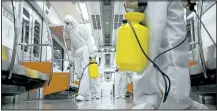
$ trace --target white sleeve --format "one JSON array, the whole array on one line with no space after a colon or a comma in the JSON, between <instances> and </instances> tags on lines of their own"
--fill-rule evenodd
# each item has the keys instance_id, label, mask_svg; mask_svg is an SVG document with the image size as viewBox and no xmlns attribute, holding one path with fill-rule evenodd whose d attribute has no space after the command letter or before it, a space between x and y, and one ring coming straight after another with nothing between
<instances>
[{"instance_id":1,"label":"white sleeve","mask_svg":"<svg viewBox=\"0 0 217 111\"><path fill-rule=\"evenodd\" d=\"M92 35L91 34L91 29L88 28L88 24L83 24L79 26L79 33L80 37L83 37L80 39L83 39L85 45L88 47L89 53L94 53L94 39Z\"/></svg>"},{"instance_id":2,"label":"white sleeve","mask_svg":"<svg viewBox=\"0 0 217 111\"><path fill-rule=\"evenodd\" d=\"M89 53L94 53L94 43L93 39L94 41L93 36L89 36L87 42L87 48L88 46Z\"/></svg>"},{"instance_id":3,"label":"white sleeve","mask_svg":"<svg viewBox=\"0 0 217 111\"><path fill-rule=\"evenodd\" d=\"M73 62L75 62L75 54L76 50L74 46L71 44L71 49L69 53L69 59Z\"/></svg>"}]
</instances>

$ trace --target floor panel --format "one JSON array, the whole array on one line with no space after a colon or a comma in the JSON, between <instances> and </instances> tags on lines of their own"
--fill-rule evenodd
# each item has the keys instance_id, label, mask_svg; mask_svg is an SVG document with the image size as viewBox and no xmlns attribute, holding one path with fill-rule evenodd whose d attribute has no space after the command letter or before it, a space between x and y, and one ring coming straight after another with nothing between
<instances>
[{"instance_id":1,"label":"floor panel","mask_svg":"<svg viewBox=\"0 0 217 111\"><path fill-rule=\"evenodd\" d=\"M24 101L14 104L3 105L2 108L3 109L39 109L130 109L133 107L133 103L131 98L121 99L114 99L111 97L105 97L103 98L98 100L94 99L91 101L77 102L73 99L54 100L42 100L28 101Z\"/></svg>"},{"instance_id":2,"label":"floor panel","mask_svg":"<svg viewBox=\"0 0 217 111\"><path fill-rule=\"evenodd\" d=\"M19 109L23 110L34 109L57 109L61 110L66 109L132 109L133 105L134 105L131 97L129 97L125 99L114 99L111 97L104 97L101 99L97 100L93 99L92 101L88 101L80 102L75 101L75 99L66 99L48 100L40 100L28 101L24 101L14 104L10 104L4 105L3 104L2 109ZM214 105L205 105L210 109L216 109L216 106Z\"/></svg>"}]
</instances>

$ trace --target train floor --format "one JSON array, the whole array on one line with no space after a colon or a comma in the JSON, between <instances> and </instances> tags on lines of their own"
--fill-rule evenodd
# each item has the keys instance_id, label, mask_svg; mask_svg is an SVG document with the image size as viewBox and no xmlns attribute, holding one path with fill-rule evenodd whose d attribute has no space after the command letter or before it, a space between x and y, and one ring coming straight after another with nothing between
<instances>
[{"instance_id":1,"label":"train floor","mask_svg":"<svg viewBox=\"0 0 217 111\"><path fill-rule=\"evenodd\" d=\"M57 109L61 110L66 109L130 109L133 107L133 103L131 98L121 99L114 99L111 97L103 97L103 98L96 100L97 99L93 99L90 101L77 101L73 98L69 99L48 100L43 100L25 101L14 104L3 105L2 108L3 109L24 109L22 110L31 109Z\"/></svg>"},{"instance_id":2,"label":"train floor","mask_svg":"<svg viewBox=\"0 0 217 111\"><path fill-rule=\"evenodd\" d=\"M132 97L129 97L125 99L115 99L112 97L104 97L98 100L94 99L91 101L87 101L77 102L73 97L71 98L66 99L48 100L39 100L25 101L19 102L15 104L10 104L2 105L2 109L9 110L15 109L20 110L36 110L40 109L49 110L62 110L85 109L132 109L134 105L133 102ZM216 106L214 105L206 104L206 106L210 109L216 109Z\"/></svg>"}]
</instances>

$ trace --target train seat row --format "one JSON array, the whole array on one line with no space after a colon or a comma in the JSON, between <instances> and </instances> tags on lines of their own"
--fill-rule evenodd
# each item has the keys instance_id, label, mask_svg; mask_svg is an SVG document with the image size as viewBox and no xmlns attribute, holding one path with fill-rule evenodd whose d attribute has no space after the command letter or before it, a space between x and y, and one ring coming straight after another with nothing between
<instances>
[{"instance_id":1,"label":"train seat row","mask_svg":"<svg viewBox=\"0 0 217 111\"><path fill-rule=\"evenodd\" d=\"M47 75L36 70L30 69L19 64L14 64L14 69L13 67L12 75L10 79L8 78L10 73L10 59L9 61L7 55L6 50L7 50L3 45L2 48L2 83L4 86L2 92L2 94L7 96L20 94L25 92L28 91L39 88L43 86L45 86L44 85L48 79ZM21 91L21 90L18 91L14 90L10 90L11 88L16 89L25 89ZM18 87L20 88L17 88Z\"/></svg>"}]
</instances>

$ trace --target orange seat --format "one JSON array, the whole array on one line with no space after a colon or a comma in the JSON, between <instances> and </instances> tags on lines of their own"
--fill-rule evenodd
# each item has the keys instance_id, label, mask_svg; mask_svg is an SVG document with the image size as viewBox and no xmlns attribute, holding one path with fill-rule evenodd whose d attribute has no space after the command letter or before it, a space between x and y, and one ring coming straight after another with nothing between
<instances>
[{"instance_id":1,"label":"orange seat","mask_svg":"<svg viewBox=\"0 0 217 111\"><path fill-rule=\"evenodd\" d=\"M188 62L189 67L194 65L198 64L197 61L193 60L192 60Z\"/></svg>"},{"instance_id":2,"label":"orange seat","mask_svg":"<svg viewBox=\"0 0 217 111\"><path fill-rule=\"evenodd\" d=\"M132 94L133 94L133 82L129 83L128 84L128 92Z\"/></svg>"},{"instance_id":3,"label":"orange seat","mask_svg":"<svg viewBox=\"0 0 217 111\"><path fill-rule=\"evenodd\" d=\"M52 80L51 81L50 86L45 86L44 89L44 95L52 94L55 93L63 91L68 89L69 84L69 80L70 74L67 72L53 72Z\"/></svg>"},{"instance_id":4,"label":"orange seat","mask_svg":"<svg viewBox=\"0 0 217 111\"><path fill-rule=\"evenodd\" d=\"M74 81L71 83L78 85L81 83L78 81Z\"/></svg>"}]
</instances>

